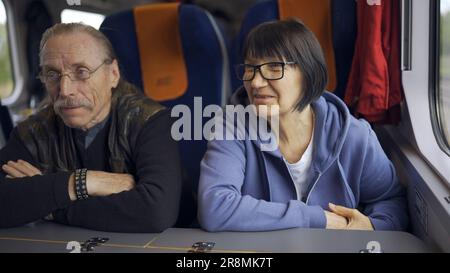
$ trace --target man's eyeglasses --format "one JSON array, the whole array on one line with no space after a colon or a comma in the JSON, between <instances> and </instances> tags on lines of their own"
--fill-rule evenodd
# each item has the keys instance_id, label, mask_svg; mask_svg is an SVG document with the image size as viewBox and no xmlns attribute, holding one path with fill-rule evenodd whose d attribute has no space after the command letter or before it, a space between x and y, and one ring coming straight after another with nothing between
<instances>
[{"instance_id":1,"label":"man's eyeglasses","mask_svg":"<svg viewBox=\"0 0 450 273\"><path fill-rule=\"evenodd\" d=\"M80 67L75 70L76 71L71 71L66 73L62 73L55 71L51 70L46 72L41 72L38 77L41 81L42 83L47 84L54 85L60 83L62 77L66 76L67 75L71 81L83 81L89 79L99 68L105 64L110 64L112 60L104 60L100 65L95 68L91 70L85 67Z\"/></svg>"},{"instance_id":2,"label":"man's eyeglasses","mask_svg":"<svg viewBox=\"0 0 450 273\"><path fill-rule=\"evenodd\" d=\"M259 64L261 65L242 64L236 65L235 68L236 75L239 80L246 81L250 81L254 79L257 70L259 70L263 78L267 80L277 80L283 78L284 74L285 65L289 65L296 64L296 62L268 62L270 63Z\"/></svg>"}]
</instances>

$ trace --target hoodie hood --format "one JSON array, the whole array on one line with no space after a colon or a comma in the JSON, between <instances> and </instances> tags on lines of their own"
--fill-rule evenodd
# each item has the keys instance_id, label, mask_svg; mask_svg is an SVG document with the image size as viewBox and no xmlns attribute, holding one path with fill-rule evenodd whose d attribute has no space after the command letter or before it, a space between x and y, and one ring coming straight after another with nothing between
<instances>
[{"instance_id":1,"label":"hoodie hood","mask_svg":"<svg viewBox=\"0 0 450 273\"><path fill-rule=\"evenodd\" d=\"M315 115L313 153L313 163L312 168L318 172L323 172L338 158L349 130L351 116L347 107L337 96L327 91L325 91L321 97L315 101L311 103ZM241 105L248 106L249 100L245 88L242 86L231 96L229 103L233 105ZM265 153L281 158L282 155L279 149L272 151L262 151ZM253 141L256 146L260 148L262 143L260 139Z\"/></svg>"}]
</instances>

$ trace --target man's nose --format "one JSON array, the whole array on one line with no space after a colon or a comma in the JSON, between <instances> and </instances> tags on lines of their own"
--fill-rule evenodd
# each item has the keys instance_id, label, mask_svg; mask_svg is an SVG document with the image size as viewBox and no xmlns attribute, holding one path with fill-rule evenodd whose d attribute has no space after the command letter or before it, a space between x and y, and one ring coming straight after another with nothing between
<instances>
[{"instance_id":1,"label":"man's nose","mask_svg":"<svg viewBox=\"0 0 450 273\"><path fill-rule=\"evenodd\" d=\"M252 88L258 88L263 87L267 85L267 80L263 78L262 74L260 69L257 69L255 72L254 78L251 80L251 84Z\"/></svg>"},{"instance_id":2,"label":"man's nose","mask_svg":"<svg viewBox=\"0 0 450 273\"><path fill-rule=\"evenodd\" d=\"M70 76L66 74L61 76L60 82L59 87L60 85L59 95L63 97L66 97L74 94L75 93L74 86L74 82L68 77Z\"/></svg>"}]
</instances>

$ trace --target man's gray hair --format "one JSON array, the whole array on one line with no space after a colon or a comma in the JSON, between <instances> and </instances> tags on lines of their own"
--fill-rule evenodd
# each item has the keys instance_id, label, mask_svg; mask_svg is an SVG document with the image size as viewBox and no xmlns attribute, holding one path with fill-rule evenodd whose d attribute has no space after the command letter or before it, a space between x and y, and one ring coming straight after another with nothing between
<instances>
[{"instance_id":1,"label":"man's gray hair","mask_svg":"<svg viewBox=\"0 0 450 273\"><path fill-rule=\"evenodd\" d=\"M56 36L65 34L78 33L84 33L88 34L92 37L103 47L105 56L107 60L113 61L116 57L113 47L108 39L103 33L96 29L91 26L80 23L58 23L51 27L46 30L43 35L40 44L39 54L40 58L40 62L42 62L42 51L45 45L49 39Z\"/></svg>"}]
</instances>

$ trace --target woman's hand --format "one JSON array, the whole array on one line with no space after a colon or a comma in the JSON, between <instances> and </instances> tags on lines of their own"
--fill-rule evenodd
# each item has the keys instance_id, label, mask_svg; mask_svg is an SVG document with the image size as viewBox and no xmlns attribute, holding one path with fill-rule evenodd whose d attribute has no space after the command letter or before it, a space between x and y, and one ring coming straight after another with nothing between
<instances>
[{"instance_id":1,"label":"woman's hand","mask_svg":"<svg viewBox=\"0 0 450 273\"><path fill-rule=\"evenodd\" d=\"M358 230L374 230L374 229L371 222L369 218L356 209L352 209L341 206L335 205L331 203L330 202L329 207L334 214L344 217L348 219L348 223L346 227L346 229Z\"/></svg>"},{"instance_id":2,"label":"woman's hand","mask_svg":"<svg viewBox=\"0 0 450 273\"><path fill-rule=\"evenodd\" d=\"M329 229L346 229L348 223L346 218L342 216L336 214L332 212L326 211L325 210L326 222L326 228Z\"/></svg>"}]
</instances>

